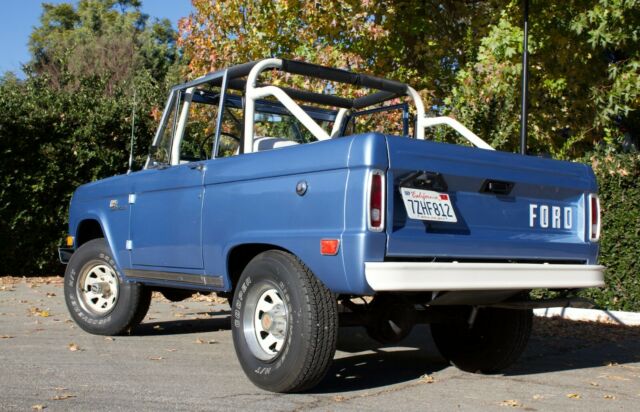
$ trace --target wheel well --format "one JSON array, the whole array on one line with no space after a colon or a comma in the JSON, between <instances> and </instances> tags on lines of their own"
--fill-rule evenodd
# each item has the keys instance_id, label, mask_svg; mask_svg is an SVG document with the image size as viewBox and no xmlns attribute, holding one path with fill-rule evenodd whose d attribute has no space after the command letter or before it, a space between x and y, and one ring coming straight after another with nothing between
<instances>
[{"instance_id":1,"label":"wheel well","mask_svg":"<svg viewBox=\"0 0 640 412\"><path fill-rule=\"evenodd\" d=\"M263 252L269 250L282 250L290 253L288 250L272 244L245 244L234 247L229 254L227 264L228 273L231 283L232 289L235 287L244 269L247 265L254 257Z\"/></svg>"},{"instance_id":2,"label":"wheel well","mask_svg":"<svg viewBox=\"0 0 640 412\"><path fill-rule=\"evenodd\" d=\"M91 240L104 237L104 234L100 225L98 221L91 219L87 220L84 220L79 224L75 241L76 247L78 247L87 242Z\"/></svg>"}]
</instances>

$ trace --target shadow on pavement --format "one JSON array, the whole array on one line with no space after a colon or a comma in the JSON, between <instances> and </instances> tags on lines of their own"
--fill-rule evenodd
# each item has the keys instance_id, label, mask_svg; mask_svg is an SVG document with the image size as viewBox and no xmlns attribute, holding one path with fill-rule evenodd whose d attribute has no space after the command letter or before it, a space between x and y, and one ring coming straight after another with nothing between
<instances>
[{"instance_id":1,"label":"shadow on pavement","mask_svg":"<svg viewBox=\"0 0 640 412\"><path fill-rule=\"evenodd\" d=\"M431 338L428 327L424 325L417 325L406 339L395 345L382 345L368 337L364 328L360 327L340 328L337 347L338 353L325 379L316 387L308 393L328 393L370 389L417 380L423 375L434 373L449 366L439 354Z\"/></svg>"},{"instance_id":2,"label":"shadow on pavement","mask_svg":"<svg viewBox=\"0 0 640 412\"><path fill-rule=\"evenodd\" d=\"M183 319L170 321L148 322L144 322L132 331L132 335L140 336L159 335L164 335L187 334L208 332L224 330L230 330L230 311L215 311L217 312L198 313L198 315L204 315L211 316L210 318L188 319Z\"/></svg>"},{"instance_id":3,"label":"shadow on pavement","mask_svg":"<svg viewBox=\"0 0 640 412\"><path fill-rule=\"evenodd\" d=\"M635 363L640 362L640 327L635 327L589 322L574 321L557 318L535 318L533 333L527 348L517 363L505 371L503 375L510 376L536 374L598 367L609 365Z\"/></svg>"},{"instance_id":4,"label":"shadow on pavement","mask_svg":"<svg viewBox=\"0 0 640 412\"><path fill-rule=\"evenodd\" d=\"M309 393L347 392L356 390L371 389L416 380L422 376L442 370L449 366L435 347L427 325L417 325L407 339L395 345L383 345L369 338L363 327L344 327L339 330L336 356L326 378ZM570 321L557 318L535 318L532 337L523 355L513 366L504 371L503 376L517 376L600 367L606 365L620 365L640 362L640 328L589 322ZM134 336L189 334L230 329L230 311L225 311L197 313L211 318L187 319L144 323L134 330Z\"/></svg>"}]
</instances>

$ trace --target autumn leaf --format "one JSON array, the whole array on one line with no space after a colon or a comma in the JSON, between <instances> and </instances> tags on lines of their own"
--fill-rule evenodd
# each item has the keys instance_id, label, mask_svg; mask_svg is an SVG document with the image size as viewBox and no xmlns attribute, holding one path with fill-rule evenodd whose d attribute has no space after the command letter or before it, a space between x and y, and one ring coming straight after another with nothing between
<instances>
[{"instance_id":1,"label":"autumn leaf","mask_svg":"<svg viewBox=\"0 0 640 412\"><path fill-rule=\"evenodd\" d=\"M80 351L82 350L77 344L73 343L69 343L68 345L68 349L72 352Z\"/></svg>"},{"instance_id":2,"label":"autumn leaf","mask_svg":"<svg viewBox=\"0 0 640 412\"><path fill-rule=\"evenodd\" d=\"M64 400L74 398L76 397L76 395L68 394L60 394L62 395L57 395L52 398L52 400Z\"/></svg>"},{"instance_id":3,"label":"autumn leaf","mask_svg":"<svg viewBox=\"0 0 640 412\"><path fill-rule=\"evenodd\" d=\"M614 395L612 395L606 394L608 395L604 395L603 398L609 400L614 400L616 399Z\"/></svg>"},{"instance_id":4,"label":"autumn leaf","mask_svg":"<svg viewBox=\"0 0 640 412\"><path fill-rule=\"evenodd\" d=\"M44 409L48 406L41 404L34 404L36 405L32 405L32 410L39 411L45 410Z\"/></svg>"},{"instance_id":5,"label":"autumn leaf","mask_svg":"<svg viewBox=\"0 0 640 412\"><path fill-rule=\"evenodd\" d=\"M14 336L6 335L2 335L1 337L0 335L0 339L10 339L14 338Z\"/></svg>"},{"instance_id":6,"label":"autumn leaf","mask_svg":"<svg viewBox=\"0 0 640 412\"><path fill-rule=\"evenodd\" d=\"M50 315L50 313L46 310L42 310L36 307L33 307L29 309L29 310L32 315L42 317L49 317Z\"/></svg>"},{"instance_id":7,"label":"autumn leaf","mask_svg":"<svg viewBox=\"0 0 640 412\"><path fill-rule=\"evenodd\" d=\"M423 374L419 379L419 382L422 383L430 384L435 382L435 378L432 376L427 374Z\"/></svg>"},{"instance_id":8,"label":"autumn leaf","mask_svg":"<svg viewBox=\"0 0 640 412\"><path fill-rule=\"evenodd\" d=\"M337 395L338 396L334 396L333 399L336 402L342 402L346 400L347 399L343 396Z\"/></svg>"},{"instance_id":9,"label":"autumn leaf","mask_svg":"<svg viewBox=\"0 0 640 412\"><path fill-rule=\"evenodd\" d=\"M567 398L574 399L581 399L581 395L576 393L570 393L566 395Z\"/></svg>"},{"instance_id":10,"label":"autumn leaf","mask_svg":"<svg viewBox=\"0 0 640 412\"><path fill-rule=\"evenodd\" d=\"M200 344L215 344L219 343L217 341L212 339L213 340L205 340L201 338L197 338L195 341L195 343Z\"/></svg>"},{"instance_id":11,"label":"autumn leaf","mask_svg":"<svg viewBox=\"0 0 640 412\"><path fill-rule=\"evenodd\" d=\"M516 400L503 400L500 404L500 406L514 407L518 407L523 406Z\"/></svg>"}]
</instances>

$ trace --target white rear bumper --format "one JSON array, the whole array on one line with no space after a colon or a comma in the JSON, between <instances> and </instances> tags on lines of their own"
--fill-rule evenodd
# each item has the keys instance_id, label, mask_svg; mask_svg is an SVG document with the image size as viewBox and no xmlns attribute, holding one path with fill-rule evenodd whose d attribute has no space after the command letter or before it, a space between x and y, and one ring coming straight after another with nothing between
<instances>
[{"instance_id":1,"label":"white rear bumper","mask_svg":"<svg viewBox=\"0 0 640 412\"><path fill-rule=\"evenodd\" d=\"M587 288L604 286L604 267L599 265L561 264L478 263L446 263L400 262L365 262L365 274L367 282L374 291L444 291L477 290L513 290L539 288L561 289L568 288Z\"/></svg>"}]
</instances>

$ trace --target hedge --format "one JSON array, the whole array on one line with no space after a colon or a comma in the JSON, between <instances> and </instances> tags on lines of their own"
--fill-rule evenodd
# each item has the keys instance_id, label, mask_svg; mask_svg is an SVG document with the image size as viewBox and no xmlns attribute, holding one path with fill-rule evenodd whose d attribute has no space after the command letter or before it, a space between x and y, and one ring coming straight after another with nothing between
<instances>
[{"instance_id":1,"label":"hedge","mask_svg":"<svg viewBox=\"0 0 640 412\"><path fill-rule=\"evenodd\" d=\"M606 287L602 289L593 289L582 291L580 295L594 300L599 307L612 310L640 311L640 260L638 255L640 250L640 153L630 154L599 154L591 156L587 161L591 164L598 178L602 215L602 230L599 262L608 268L605 275Z\"/></svg>"}]
</instances>

